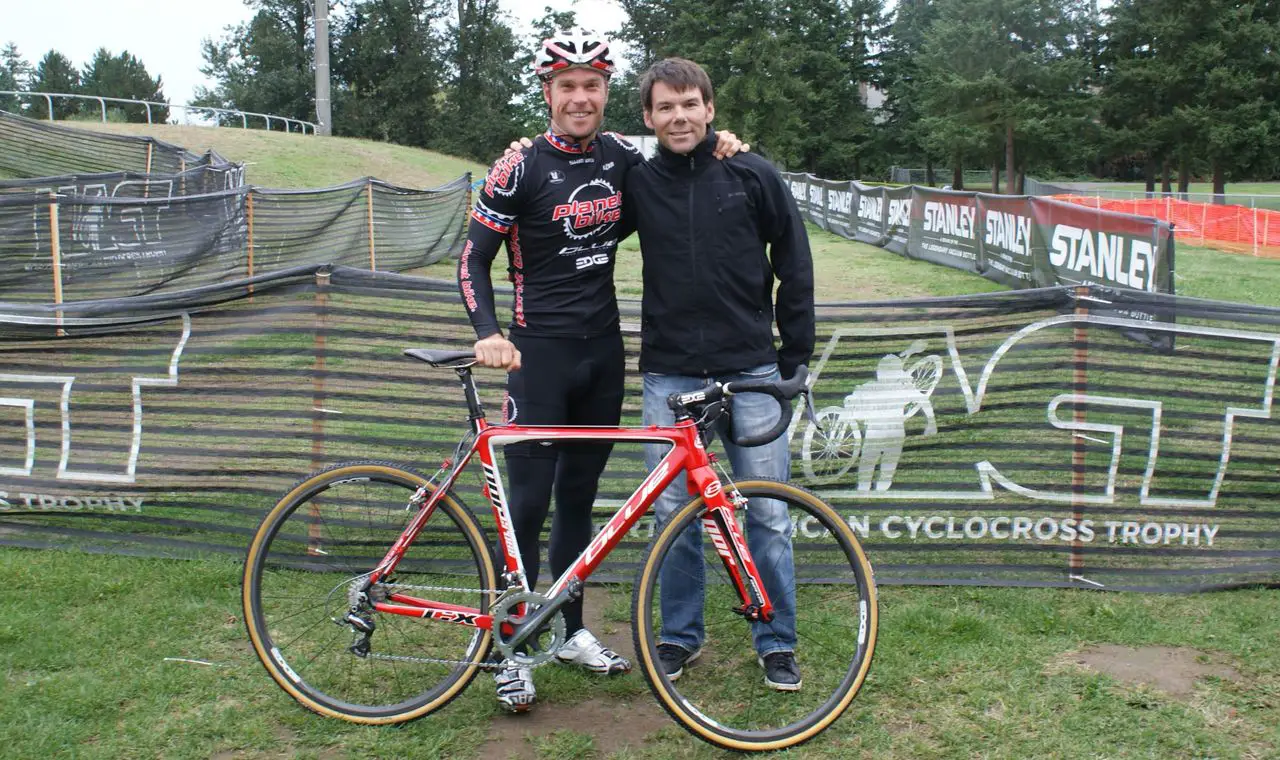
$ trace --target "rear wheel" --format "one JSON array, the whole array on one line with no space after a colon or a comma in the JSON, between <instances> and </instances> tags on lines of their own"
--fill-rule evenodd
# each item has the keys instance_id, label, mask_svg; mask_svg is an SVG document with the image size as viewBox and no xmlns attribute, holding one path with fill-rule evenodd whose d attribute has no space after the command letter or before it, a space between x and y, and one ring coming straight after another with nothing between
<instances>
[{"instance_id":1,"label":"rear wheel","mask_svg":"<svg viewBox=\"0 0 1280 760\"><path fill-rule=\"evenodd\" d=\"M749 499L749 507L736 510L741 523L744 511L748 544L778 615L774 625L751 624L733 609L742 604L711 539L703 541L701 519L707 510L701 497L676 511L658 533L639 572L633 596L634 634L638 662L660 704L691 733L717 746L738 751L772 751L800 744L824 730L849 706L867 676L876 640L877 612L873 573L854 533L838 513L809 492L787 483L758 480L740 482L728 493L732 500ZM789 615L795 619L794 653L802 673L799 691L778 691L767 686L757 653L758 647L775 648L786 638L783 621ZM690 635L701 641L700 654L673 681L660 663L658 644ZM769 552L760 541L762 515L770 515L790 533L790 550ZM795 563L794 595L774 583L773 577L784 575L792 553L803 560ZM701 630L682 621L702 619ZM672 622L664 629L664 613Z\"/></svg>"},{"instance_id":2,"label":"rear wheel","mask_svg":"<svg viewBox=\"0 0 1280 760\"><path fill-rule=\"evenodd\" d=\"M342 463L318 472L296 484L264 518L249 547L244 573L242 598L246 623L255 652L275 681L301 704L318 713L362 723L398 723L426 715L451 701L474 678L492 643L489 630L377 612L360 595L361 583L383 558L413 516L406 508L415 492L428 481L422 474L381 462ZM480 523L450 494L445 494L387 583L374 586L366 596L377 602L396 592L487 612L496 594L496 572ZM373 624L365 647L356 626ZM365 622L354 624L346 618L355 605Z\"/></svg>"}]
</instances>

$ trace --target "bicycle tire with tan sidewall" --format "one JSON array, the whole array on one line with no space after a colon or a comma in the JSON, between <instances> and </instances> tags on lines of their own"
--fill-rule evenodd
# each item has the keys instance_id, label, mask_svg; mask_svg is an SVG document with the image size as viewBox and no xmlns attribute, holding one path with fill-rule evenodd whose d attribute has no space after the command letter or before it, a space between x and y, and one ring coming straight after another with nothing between
<instances>
[{"instance_id":1,"label":"bicycle tire with tan sidewall","mask_svg":"<svg viewBox=\"0 0 1280 760\"><path fill-rule=\"evenodd\" d=\"M458 660L448 660L450 670L437 685L424 684L422 692L387 704L355 703L327 693L309 682L280 653L264 615L262 585L268 563L276 539L300 545L298 534L317 522L318 517L299 516L300 509L319 516L314 498L331 490L376 485L398 499L403 490L399 511L406 526L412 514L404 510L410 496L429 481L425 475L389 462L363 461L336 464L316 472L296 483L265 516L248 547L242 581L242 602L246 625L254 651L275 682L299 703L318 714L363 724L395 724L426 716L455 699L477 674L492 645L491 631L475 629ZM479 522L451 492L442 495L428 525L441 525L446 532L458 531L452 549L461 559L449 560L466 568L468 559L474 564L479 609L485 614L497 588L497 577L488 540ZM376 613L385 625L432 626L431 631L457 632L457 625ZM300 560L297 551L286 557L282 552L275 555L285 568L307 570L307 563L323 564L330 553L322 550ZM394 540L388 540L384 546L377 542L355 542L368 553L360 558L377 557L389 550ZM322 651L336 661L347 656L355 667L363 661L334 645ZM361 527L356 510L348 505L340 515L343 525ZM336 636L325 627L342 628L335 623L319 620L311 627L322 635ZM331 601L321 615L346 604L345 586L338 585L342 598ZM388 634L379 641L379 631L374 631L374 643L389 646L398 640ZM386 532L394 534L394 516L388 518ZM308 599L300 605L324 606ZM339 541L326 548L336 553ZM310 578L300 572L293 577ZM358 565L366 572L374 568Z\"/></svg>"},{"instance_id":2,"label":"bicycle tire with tan sidewall","mask_svg":"<svg viewBox=\"0 0 1280 760\"><path fill-rule=\"evenodd\" d=\"M742 752L773 751L792 747L812 739L828 727L850 706L867 677L875 648L878 617L873 571L855 534L839 513L806 489L778 481L757 479L741 481L726 491L750 498L778 499L803 516L805 535L792 538L802 544L815 534L848 566L830 588L841 589L857 603L842 611L839 604L829 605L822 610L806 610L797 600L796 619L806 619L811 611L844 626L852 638L847 662L826 662L815 640L806 641L806 630L799 630L795 651L806 669L803 688L811 690L805 698L823 700L794 722L762 729L736 728L692 703L688 688L680 690L690 677L688 672L675 681L666 676L657 653L659 631L655 613L661 565L672 545L686 527L696 524L706 505L700 495L675 512L657 532L637 576L633 594L633 633L639 667L660 705L691 734L721 748ZM751 662L731 674L719 672L708 688L721 688L727 693L746 681L734 682L739 679L757 679L753 684L763 683L763 673L757 666L748 627L744 653L737 653L736 663ZM704 651L701 661L689 667L724 669L731 658L722 645L719 651ZM707 622L707 645L712 645L711 621ZM839 670L818 672L819 668L843 668L843 676ZM825 676L831 689L821 685ZM710 558L715 552L703 549Z\"/></svg>"}]
</instances>

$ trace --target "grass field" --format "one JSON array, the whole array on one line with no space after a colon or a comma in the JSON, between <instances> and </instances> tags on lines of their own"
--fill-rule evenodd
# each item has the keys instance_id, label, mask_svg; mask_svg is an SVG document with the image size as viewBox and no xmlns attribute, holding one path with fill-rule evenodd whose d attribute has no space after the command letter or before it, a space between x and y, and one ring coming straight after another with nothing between
<instances>
[{"instance_id":1,"label":"grass field","mask_svg":"<svg viewBox=\"0 0 1280 760\"><path fill-rule=\"evenodd\" d=\"M306 713L272 683L249 648L239 610L239 563L232 560L173 561L4 548L0 553L0 609L0 755L16 757L337 758L350 756L448 758L726 758L685 734L658 709L638 673L606 682L551 666L538 671L539 709L517 719L499 713L485 676L441 713L399 728L365 729ZM1280 755L1280 594L1265 589L1202 595L1150 595L1023 589L882 587L880 641L870 680L844 718L812 743L785 755L799 758L1272 758ZM416 187L437 185L476 165L379 143L236 130L154 127L156 137L194 149L214 147L232 159L250 161L249 180L265 186L317 187L369 175ZM980 277L909 260L811 228L820 301L874 300L998 290ZM1177 290L1184 295L1280 306L1280 262L1179 246ZM592 626L620 651L629 652L629 588L608 589L608 603L594 602ZM639 295L639 249L629 240L619 261L620 294ZM426 269L431 276L452 277L451 264ZM109 125L112 130L140 133L137 126Z\"/></svg>"}]
</instances>

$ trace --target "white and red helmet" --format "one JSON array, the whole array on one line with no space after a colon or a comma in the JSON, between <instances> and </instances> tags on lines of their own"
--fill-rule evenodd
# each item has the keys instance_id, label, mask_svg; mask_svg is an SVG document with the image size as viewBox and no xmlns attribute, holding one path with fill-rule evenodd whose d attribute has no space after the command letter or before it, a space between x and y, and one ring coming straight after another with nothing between
<instances>
[{"instance_id":1,"label":"white and red helmet","mask_svg":"<svg viewBox=\"0 0 1280 760\"><path fill-rule=\"evenodd\" d=\"M535 74L544 81L562 71L572 68L583 68L598 71L608 78L617 70L610 54L609 45L607 40L583 28L561 31L554 36L542 41L534 65Z\"/></svg>"}]
</instances>

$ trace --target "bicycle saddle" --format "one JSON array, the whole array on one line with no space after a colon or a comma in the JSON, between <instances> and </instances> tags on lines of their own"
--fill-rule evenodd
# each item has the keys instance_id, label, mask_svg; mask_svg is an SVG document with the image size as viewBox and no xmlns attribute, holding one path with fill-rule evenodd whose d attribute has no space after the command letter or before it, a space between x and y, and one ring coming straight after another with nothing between
<instances>
[{"instance_id":1,"label":"bicycle saddle","mask_svg":"<svg viewBox=\"0 0 1280 760\"><path fill-rule=\"evenodd\" d=\"M470 349L464 350L439 350L415 348L403 350L405 355L428 363L434 367L462 368L474 365L476 361L474 350Z\"/></svg>"}]
</instances>

